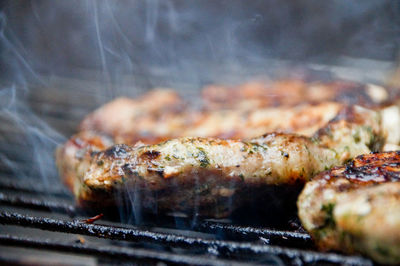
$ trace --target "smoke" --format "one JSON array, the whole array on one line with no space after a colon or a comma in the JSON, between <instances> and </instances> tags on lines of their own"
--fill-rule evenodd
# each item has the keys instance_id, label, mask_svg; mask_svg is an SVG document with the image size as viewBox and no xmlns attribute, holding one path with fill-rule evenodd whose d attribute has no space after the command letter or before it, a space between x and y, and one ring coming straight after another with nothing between
<instances>
[{"instance_id":1,"label":"smoke","mask_svg":"<svg viewBox=\"0 0 400 266\"><path fill-rule=\"evenodd\" d=\"M394 22L399 15L400 7L391 1L366 1L355 3L344 1L236 1L162 1L158 0L136 1L48 1L4 1L0 15L0 79L0 112L2 139L1 145L6 148L0 155L1 164L19 177L40 176L44 185L49 186L58 182L53 155L55 147L71 134L84 115L106 101L121 95L135 96L156 86L172 87L189 97L195 97L202 86L211 82L241 82L246 76L280 73L283 65L274 63L276 59L290 60L285 67L301 66L306 62L336 62L340 56L352 56L390 61L394 61L398 52L400 31Z\"/></svg>"},{"instance_id":2,"label":"smoke","mask_svg":"<svg viewBox=\"0 0 400 266\"><path fill-rule=\"evenodd\" d=\"M45 190L48 189L49 191L59 184L54 163L54 149L66 139L59 133L50 127L31 111L23 97L24 91L17 91L16 87L13 83L10 87L2 88L0 92L1 99L0 118L2 122L2 148L6 151L0 155L0 160L3 166L13 173L13 177L24 179L27 185L39 182L43 184Z\"/></svg>"},{"instance_id":3,"label":"smoke","mask_svg":"<svg viewBox=\"0 0 400 266\"><path fill-rule=\"evenodd\" d=\"M45 84L25 57L26 52L22 45L12 32L7 32L7 18L4 13L0 13L0 38L1 56L2 62L9 66L4 70L8 75L8 79L2 79L3 83L0 87L0 99L1 143L0 164L3 172L10 172L14 178L20 178L27 184L42 183L44 190L49 189L60 184L59 180L56 178L56 171L53 156L55 147L66 139L62 135L49 126L32 111L27 100L29 92L28 81L44 86Z\"/></svg>"},{"instance_id":4,"label":"smoke","mask_svg":"<svg viewBox=\"0 0 400 266\"><path fill-rule=\"evenodd\" d=\"M211 72L218 71L228 73L234 67L246 72L259 67L268 68L269 58L306 61L315 60L334 61L342 55L389 60L393 60L399 44L399 29L394 22L399 13L400 8L389 1L363 1L363 3L350 3L338 0L325 3L320 1L252 1L204 1L200 3L191 1L76 1L34 1L30 2L10 1L5 6L10 32L17 37L13 43L20 50L25 61L29 62L36 71L58 75L79 76L81 69L101 71L101 81L108 97L128 93L120 88L129 84L123 82L126 76L131 75L147 80L147 86L168 85L176 81L193 84L198 87L204 83L216 78ZM153 76L157 76L161 73L172 77L168 84L161 84L154 80ZM131 85L140 87L140 82L134 77L128 81Z\"/></svg>"}]
</instances>

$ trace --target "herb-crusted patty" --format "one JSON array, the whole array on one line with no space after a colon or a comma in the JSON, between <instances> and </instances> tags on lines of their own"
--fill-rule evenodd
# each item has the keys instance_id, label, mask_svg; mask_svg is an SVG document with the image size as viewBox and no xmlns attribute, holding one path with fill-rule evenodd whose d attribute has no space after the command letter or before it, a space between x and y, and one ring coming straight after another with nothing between
<instances>
[{"instance_id":1,"label":"herb-crusted patty","mask_svg":"<svg viewBox=\"0 0 400 266\"><path fill-rule=\"evenodd\" d=\"M124 194L134 195L145 209L160 211L178 211L208 216L221 217L229 215L231 211L244 204L265 199L262 195L273 194L281 187L300 187L314 175L333 166L342 164L360 154L367 153L374 149L380 149L382 145L382 135L380 113L359 107L347 107L340 114L311 138L294 134L272 133L246 141L191 137L172 139L162 143L150 145L139 144L132 146L122 144L110 146L106 137L82 132L75 136L57 152L57 156L61 174L72 188L79 202L83 205L99 205L103 207L119 205L118 199ZM279 194L275 195L277 199L292 201L297 194L292 192L292 197L286 198Z\"/></svg>"},{"instance_id":2,"label":"herb-crusted patty","mask_svg":"<svg viewBox=\"0 0 400 266\"><path fill-rule=\"evenodd\" d=\"M385 152L360 155L344 166L336 167L331 170L322 173L306 185L298 200L298 212L303 225L310 233L319 247L323 250L336 250L351 253L362 253L383 264L400 264L400 152Z\"/></svg>"}]
</instances>

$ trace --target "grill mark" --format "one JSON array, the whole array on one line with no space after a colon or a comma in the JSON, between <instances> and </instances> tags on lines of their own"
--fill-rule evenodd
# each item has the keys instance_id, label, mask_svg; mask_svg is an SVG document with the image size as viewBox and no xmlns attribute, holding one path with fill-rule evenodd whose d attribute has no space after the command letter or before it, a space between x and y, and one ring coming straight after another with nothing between
<instances>
[{"instance_id":1,"label":"grill mark","mask_svg":"<svg viewBox=\"0 0 400 266\"><path fill-rule=\"evenodd\" d=\"M368 185L392 182L400 182L400 151L395 152L389 152L375 153L360 155L343 167L336 167L327 172L321 173L320 178L323 178L329 182L332 182L343 177L352 183L338 190L343 190L360 185Z\"/></svg>"},{"instance_id":2,"label":"grill mark","mask_svg":"<svg viewBox=\"0 0 400 266\"><path fill-rule=\"evenodd\" d=\"M374 167L366 166L355 168L350 167L346 167L344 174L347 179L352 181L366 183L377 183L394 182L399 181L400 177L398 171L390 170L389 165L381 165L383 166ZM398 163L396 166L399 167Z\"/></svg>"},{"instance_id":3,"label":"grill mark","mask_svg":"<svg viewBox=\"0 0 400 266\"><path fill-rule=\"evenodd\" d=\"M140 155L141 158L145 160L152 160L156 159L160 156L160 152L159 151L151 150L150 151L146 151Z\"/></svg>"}]
</instances>

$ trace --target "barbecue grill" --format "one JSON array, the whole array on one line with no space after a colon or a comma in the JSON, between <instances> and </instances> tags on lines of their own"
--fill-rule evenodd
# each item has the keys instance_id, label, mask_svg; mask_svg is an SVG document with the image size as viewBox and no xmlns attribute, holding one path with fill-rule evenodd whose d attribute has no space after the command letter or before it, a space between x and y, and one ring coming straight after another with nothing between
<instances>
[{"instance_id":1,"label":"barbecue grill","mask_svg":"<svg viewBox=\"0 0 400 266\"><path fill-rule=\"evenodd\" d=\"M95 100L88 106L86 98L99 84L95 76L90 80L43 76L42 78L48 86L33 84L36 93L25 97L30 109L18 107L22 102L14 102L21 120L20 124L10 121L8 116L3 112L1 119L1 135L0 149L2 156L0 187L0 203L2 207L0 215L1 231L0 240L1 246L0 259L6 263L39 264L53 264L60 257L65 264L96 264L144 262L149 263L161 262L206 265L244 264L301 265L325 264L330 265L350 264L355 265L372 265L372 261L363 257L316 251L309 235L301 229L299 222L294 219L284 224L275 224L267 219L259 221L255 224L245 220L209 220L196 217L183 217L178 214L172 214L161 217L148 217L135 226L126 213L117 214L113 220L109 215L91 223L84 221L97 213L89 214L75 207L72 195L58 180L53 162L44 162L34 156L32 144L26 137L26 129L34 125L26 124L24 118L33 116L32 110L53 128L58 128L71 135L79 120L97 105ZM374 67L380 66L380 73L376 68L376 74L369 77L378 81L389 66L386 62L373 62ZM153 81L165 82L172 77L160 69ZM363 71L354 74L356 67L342 65L336 74L341 75L341 69L353 69L353 77L363 78ZM219 78L228 79L235 70L231 69L224 74L222 70L217 69L212 73L218 73ZM63 107L74 111L53 112L59 104L74 102L74 105ZM319 65L310 65L309 70L318 73L329 66ZM191 85L180 82L167 84L175 88L184 88ZM245 79L250 73L234 74L238 81ZM46 132L47 126L35 125L51 136L51 132ZM52 144L48 155L52 157L52 150L56 144ZM42 138L41 134L32 137L37 141ZM282 70L286 62L277 62ZM265 69L258 69L259 73L265 73ZM44 179L44 175L55 175ZM351 64L358 64L354 59ZM155 84L141 84L150 86ZM47 167L43 173L43 167Z\"/></svg>"},{"instance_id":2,"label":"barbecue grill","mask_svg":"<svg viewBox=\"0 0 400 266\"><path fill-rule=\"evenodd\" d=\"M137 217L128 210L121 210L116 214L103 216L99 213L88 213L76 207L72 195L60 182L54 164L53 153L56 146L74 133L79 122L86 114L116 95L138 96L148 89L161 86L174 88L187 99L194 99L202 86L215 82L227 84L237 84L253 78L274 77L287 77L291 75L316 76L320 79L339 78L363 82L384 83L396 64L383 56L383 60L371 59L359 59L343 56L336 58L334 63L309 62L305 65L301 60L298 67L293 61L269 58L266 65L264 58L247 54L236 55L232 60L210 65L209 61L198 58L190 64L191 71L197 74L193 76L181 74L186 65L178 67L148 65L136 68L129 74L119 74L117 83L111 70L103 71L85 66L67 67L55 75L46 66L41 74L31 73L31 69L22 67L29 77L22 80L14 72L11 79L6 77L0 80L0 116L0 262L5 264L54 265L143 264L236 265L244 264L283 265L373 265L372 261L365 257L321 252L316 250L309 235L303 231L296 217L285 223L273 223L273 217L264 217L256 222L249 219L206 219L199 217L188 217L175 213L159 216ZM16 50L11 50L11 54L19 58L25 56ZM73 55L67 65L78 63ZM13 69L14 64L6 65L8 70ZM2 38L3 47L9 48Z\"/></svg>"}]
</instances>

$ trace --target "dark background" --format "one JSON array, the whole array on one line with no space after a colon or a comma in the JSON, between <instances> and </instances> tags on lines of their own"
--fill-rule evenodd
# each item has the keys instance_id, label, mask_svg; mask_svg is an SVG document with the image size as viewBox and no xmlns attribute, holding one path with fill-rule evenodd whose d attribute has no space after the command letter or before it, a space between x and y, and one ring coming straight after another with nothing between
<instances>
[{"instance_id":1,"label":"dark background","mask_svg":"<svg viewBox=\"0 0 400 266\"><path fill-rule=\"evenodd\" d=\"M9 79L17 80L29 78L35 73L44 73L58 75L75 75L73 69L90 69L102 71L104 80L116 84L121 75L137 73L154 74L154 67L165 67L175 73L180 71L183 76L208 71L214 66L234 63L245 68L248 61L256 61L267 66L269 58L289 59L296 61L313 61L333 63L340 57L345 56L395 61L399 53L400 35L400 2L379 0L355 1L337 0L333 1L289 1L285 0L259 1L79 1L72 1L2 1L0 17L1 74ZM206 64L197 65L200 61Z\"/></svg>"}]
</instances>

